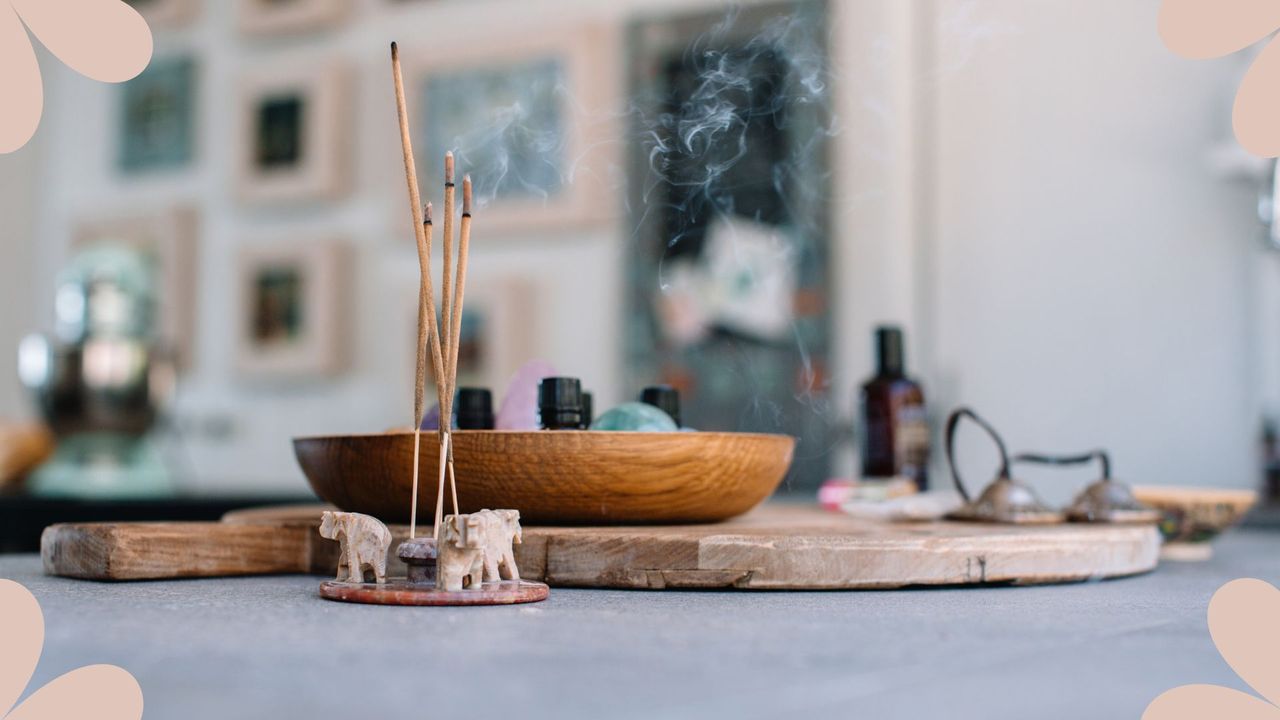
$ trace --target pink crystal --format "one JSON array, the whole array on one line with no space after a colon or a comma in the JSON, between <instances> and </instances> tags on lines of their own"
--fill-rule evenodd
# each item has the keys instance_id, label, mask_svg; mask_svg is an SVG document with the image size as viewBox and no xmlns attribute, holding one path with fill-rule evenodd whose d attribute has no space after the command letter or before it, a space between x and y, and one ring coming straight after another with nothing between
<instances>
[{"instance_id":1,"label":"pink crystal","mask_svg":"<svg viewBox=\"0 0 1280 720\"><path fill-rule=\"evenodd\" d=\"M495 428L499 430L537 430L539 426L537 403L538 397L538 385L543 378L557 376L557 371L549 362L534 359L526 363L514 373L502 397L501 404L495 419Z\"/></svg>"},{"instance_id":2,"label":"pink crystal","mask_svg":"<svg viewBox=\"0 0 1280 720\"><path fill-rule=\"evenodd\" d=\"M425 415L420 426L421 430L438 430L440 426L440 407L438 403L432 406Z\"/></svg>"}]
</instances>

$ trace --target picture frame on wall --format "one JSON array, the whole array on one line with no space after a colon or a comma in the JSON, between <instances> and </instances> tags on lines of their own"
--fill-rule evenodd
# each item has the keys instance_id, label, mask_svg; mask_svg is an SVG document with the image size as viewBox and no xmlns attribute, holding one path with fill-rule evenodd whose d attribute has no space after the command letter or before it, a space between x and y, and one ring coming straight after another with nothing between
<instances>
[{"instance_id":1,"label":"picture frame on wall","mask_svg":"<svg viewBox=\"0 0 1280 720\"><path fill-rule=\"evenodd\" d=\"M121 173L128 174L180 169L190 164L195 154L197 83L196 61L190 56L155 58L141 74L120 85L119 124L116 164Z\"/></svg>"},{"instance_id":2,"label":"picture frame on wall","mask_svg":"<svg viewBox=\"0 0 1280 720\"><path fill-rule=\"evenodd\" d=\"M609 29L591 25L504 36L488 36L442 47L433 42L429 50L405 53L412 128L424 198L442 197L441 162L445 151L454 151L459 174L471 174L475 189L477 230L494 231L556 229L608 219L614 215L611 187L618 183L617 96L608 59Z\"/></svg>"},{"instance_id":3,"label":"picture frame on wall","mask_svg":"<svg viewBox=\"0 0 1280 720\"><path fill-rule=\"evenodd\" d=\"M311 32L333 27L346 17L350 9L350 0L237 0L237 18L239 27L244 34L265 36Z\"/></svg>"},{"instance_id":4,"label":"picture frame on wall","mask_svg":"<svg viewBox=\"0 0 1280 720\"><path fill-rule=\"evenodd\" d=\"M513 375L524 363L538 356L538 296L536 284L529 278L514 274L474 275L468 279L459 342L457 387L489 387L497 400ZM405 329L402 334L406 338L400 350L399 375L407 392L411 392L413 375L416 370L417 306L418 289L404 284L397 291L396 305L402 309L396 325ZM435 405L436 385L428 363L426 382L428 405Z\"/></svg>"},{"instance_id":5,"label":"picture frame on wall","mask_svg":"<svg viewBox=\"0 0 1280 720\"><path fill-rule=\"evenodd\" d=\"M199 10L199 0L127 0L127 4L139 12L153 30L160 29L172 29L184 26L196 17Z\"/></svg>"},{"instance_id":6,"label":"picture frame on wall","mask_svg":"<svg viewBox=\"0 0 1280 720\"><path fill-rule=\"evenodd\" d=\"M336 199L347 190L346 172L349 162L350 109L347 102L349 75L342 65L330 63L321 66L254 73L242 80L236 149L237 157L237 197L245 205L306 202Z\"/></svg>"},{"instance_id":7,"label":"picture frame on wall","mask_svg":"<svg viewBox=\"0 0 1280 720\"><path fill-rule=\"evenodd\" d=\"M195 360L197 277L196 266L197 256L198 212L192 205L177 205L161 210L88 219L78 223L73 234L72 251L109 244L140 252L151 269L156 290L155 305L155 334L161 348L170 352L179 372L191 368Z\"/></svg>"},{"instance_id":8,"label":"picture frame on wall","mask_svg":"<svg viewBox=\"0 0 1280 720\"><path fill-rule=\"evenodd\" d=\"M343 309L349 286L349 251L345 243L336 240L313 242L262 243L243 246L239 252L237 270L236 368L242 378L305 380L335 375L346 368L346 320Z\"/></svg>"}]
</instances>

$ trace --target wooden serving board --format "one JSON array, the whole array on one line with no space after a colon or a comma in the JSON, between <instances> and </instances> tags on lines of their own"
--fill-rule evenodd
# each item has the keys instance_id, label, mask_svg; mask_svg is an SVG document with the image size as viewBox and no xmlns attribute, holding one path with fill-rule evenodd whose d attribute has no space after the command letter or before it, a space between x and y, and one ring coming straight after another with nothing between
<instances>
[{"instance_id":1,"label":"wooden serving board","mask_svg":"<svg viewBox=\"0 0 1280 720\"><path fill-rule=\"evenodd\" d=\"M608 588L881 589L914 586L996 583L1033 584L1119 577L1150 571L1156 566L1161 539L1154 525L1065 525L1021 527L948 522L908 524L867 521L806 506L767 504L739 518L714 525L634 527L526 527L516 554L522 577L555 586ZM101 580L122 580L288 573L332 574L337 564L337 543L320 539L317 530L322 505L235 511L218 523L154 523L58 525L47 528L41 542L45 568L50 574ZM404 567L394 555L394 548L408 535L406 526L394 526L388 575L404 575Z\"/></svg>"}]
</instances>

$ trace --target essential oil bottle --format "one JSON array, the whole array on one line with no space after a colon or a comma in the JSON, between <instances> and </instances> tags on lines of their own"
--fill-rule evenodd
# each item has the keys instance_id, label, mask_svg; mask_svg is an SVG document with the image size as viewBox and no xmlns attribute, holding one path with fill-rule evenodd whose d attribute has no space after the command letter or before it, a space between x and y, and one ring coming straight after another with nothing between
<instances>
[{"instance_id":1,"label":"essential oil bottle","mask_svg":"<svg viewBox=\"0 0 1280 720\"><path fill-rule=\"evenodd\" d=\"M593 396L592 392L583 392L581 395L581 419L580 428L585 430L589 428L594 419Z\"/></svg>"},{"instance_id":2,"label":"essential oil bottle","mask_svg":"<svg viewBox=\"0 0 1280 720\"><path fill-rule=\"evenodd\" d=\"M456 428L466 430L492 430L495 426L495 420L492 404L492 393L486 388L464 387L459 389L456 402Z\"/></svg>"},{"instance_id":3,"label":"essential oil bottle","mask_svg":"<svg viewBox=\"0 0 1280 720\"><path fill-rule=\"evenodd\" d=\"M541 428L549 430L577 430L582 428L582 419L583 413L581 384L579 378L561 377L549 377L542 380L539 385L538 405Z\"/></svg>"},{"instance_id":4,"label":"essential oil bottle","mask_svg":"<svg viewBox=\"0 0 1280 720\"><path fill-rule=\"evenodd\" d=\"M901 328L894 326L881 326L875 330L877 366L876 374L862 386L859 411L861 444L862 476L869 479L909 478L922 491L927 488L927 470L929 454L929 435L924 394L921 386L906 375L904 340Z\"/></svg>"},{"instance_id":5,"label":"essential oil bottle","mask_svg":"<svg viewBox=\"0 0 1280 720\"><path fill-rule=\"evenodd\" d=\"M679 394L676 389L668 385L656 385L643 388L640 398L640 402L659 408L668 414L675 422L677 426L682 426L680 409Z\"/></svg>"}]
</instances>

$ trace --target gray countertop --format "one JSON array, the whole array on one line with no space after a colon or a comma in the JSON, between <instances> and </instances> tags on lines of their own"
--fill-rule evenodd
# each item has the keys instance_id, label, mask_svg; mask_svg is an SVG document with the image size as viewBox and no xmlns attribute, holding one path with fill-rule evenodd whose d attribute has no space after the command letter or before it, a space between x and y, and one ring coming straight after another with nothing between
<instances>
[{"instance_id":1,"label":"gray countertop","mask_svg":"<svg viewBox=\"0 0 1280 720\"><path fill-rule=\"evenodd\" d=\"M114 663L131 671L144 689L147 718L318 717L445 717L517 707L528 718L777 718L815 711L831 717L1138 718L1147 703L1165 689L1184 683L1216 683L1246 689L1217 654L1206 629L1205 610L1213 591L1228 580L1249 576L1278 583L1280 535L1242 529L1219 540L1214 560L1197 564L1166 564L1147 576L1077 585L870 592L736 592L553 590L549 600L535 605L481 608L391 608L334 603L317 598L318 578L303 576L106 584L45 577L34 555L0 556L0 576L25 584L41 602L47 627L44 651L31 689L80 664Z\"/></svg>"}]
</instances>

